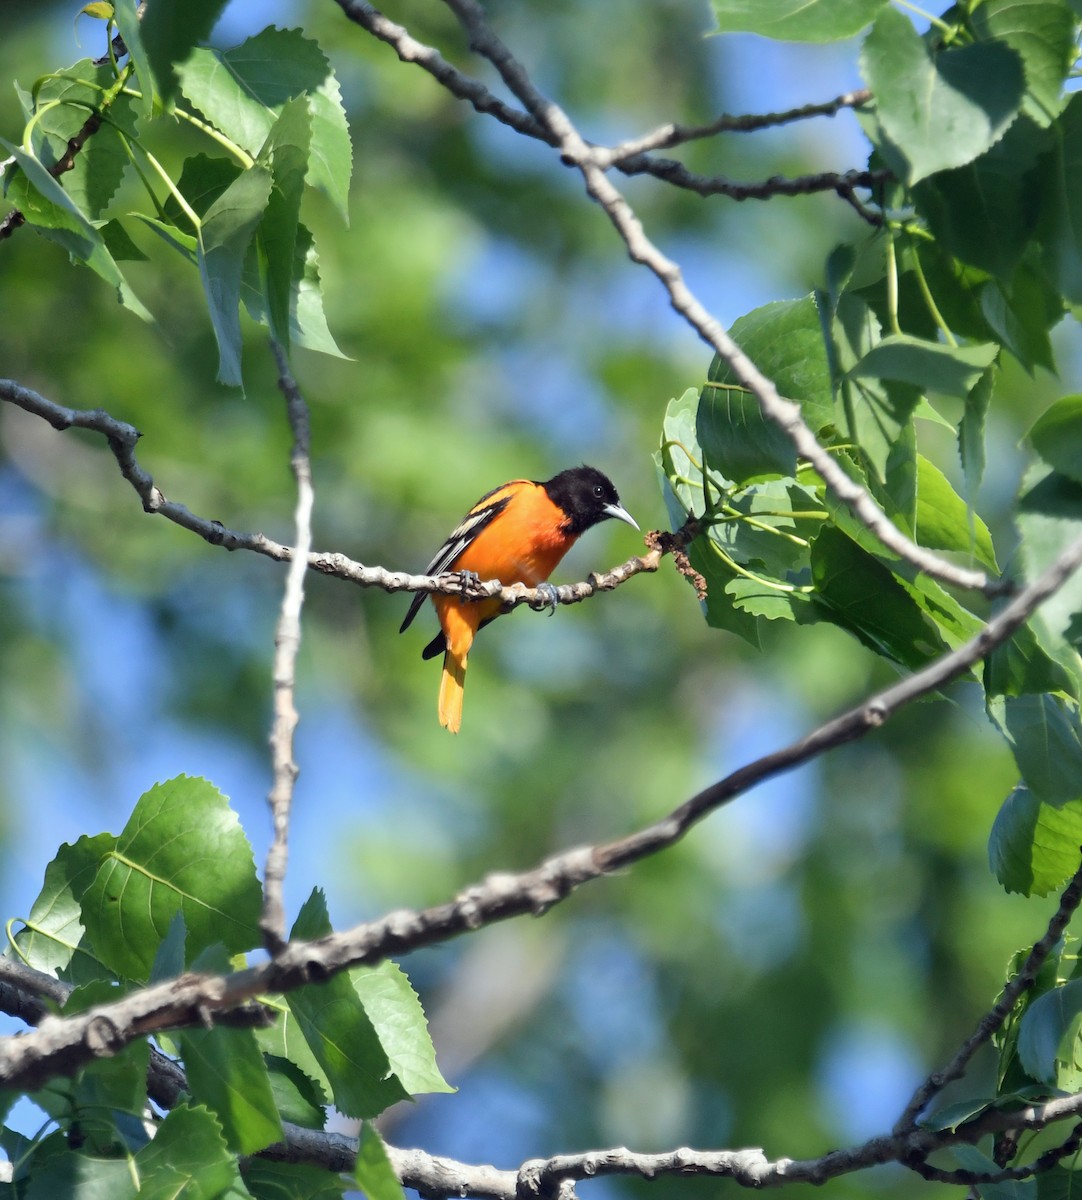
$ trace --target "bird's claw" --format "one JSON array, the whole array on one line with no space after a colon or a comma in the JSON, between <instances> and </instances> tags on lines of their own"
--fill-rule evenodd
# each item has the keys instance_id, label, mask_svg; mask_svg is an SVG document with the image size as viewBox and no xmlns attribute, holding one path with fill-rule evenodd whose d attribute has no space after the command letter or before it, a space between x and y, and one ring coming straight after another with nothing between
<instances>
[{"instance_id":1,"label":"bird's claw","mask_svg":"<svg viewBox=\"0 0 1082 1200\"><path fill-rule=\"evenodd\" d=\"M471 570L463 569L458 572L460 579L461 593L464 598L468 598L473 591L481 585L481 578L479 574Z\"/></svg>"},{"instance_id":2,"label":"bird's claw","mask_svg":"<svg viewBox=\"0 0 1082 1200\"><path fill-rule=\"evenodd\" d=\"M536 585L536 590L542 594L543 599L539 607L549 609L549 616L553 616L558 606L558 591L556 587L550 583L546 582L542 582Z\"/></svg>"}]
</instances>

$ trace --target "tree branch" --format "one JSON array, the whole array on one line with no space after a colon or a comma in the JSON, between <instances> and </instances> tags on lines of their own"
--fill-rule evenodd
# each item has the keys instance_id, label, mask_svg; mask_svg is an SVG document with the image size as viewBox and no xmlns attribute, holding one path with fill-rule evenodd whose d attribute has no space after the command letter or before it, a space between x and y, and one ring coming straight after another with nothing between
<instances>
[{"instance_id":1,"label":"tree branch","mask_svg":"<svg viewBox=\"0 0 1082 1200\"><path fill-rule=\"evenodd\" d=\"M12 380L0 379L0 399L42 418L59 431L75 428L91 430L105 437L122 474L139 496L145 512L165 518L203 538L209 544L231 550L247 550L280 562L292 562L295 550L263 535L230 530L217 521L197 516L182 504L168 500L135 456L135 446L142 434L132 426L113 417L103 409L79 410L63 407ZM474 600L499 597L506 612L523 605L539 611L552 608L552 591L515 584L508 587L497 581L481 581L458 572L433 577L363 565L340 553L308 552L307 568L364 587L374 587L390 592L422 592L458 595ZM634 557L604 573L592 573L587 580L555 587L557 604L573 604L614 589L640 573L657 571L663 557L685 547L699 532L698 523L691 521L674 534L658 531L647 536L648 553Z\"/></svg>"},{"instance_id":2,"label":"tree branch","mask_svg":"<svg viewBox=\"0 0 1082 1200\"><path fill-rule=\"evenodd\" d=\"M1002 643L1082 565L1082 537L1065 550L1042 575L1007 604L973 639L794 742L745 766L697 794L656 823L615 841L566 851L525 872L493 874L447 903L422 910L402 910L309 943L290 943L273 961L223 977L187 974L68 1018L49 1017L36 1032L0 1044L0 1087L31 1089L54 1075L70 1073L95 1057L115 1052L142 1035L202 1021L263 995L281 993L359 965L377 963L514 916L543 913L584 884L675 845L701 819L752 787L880 727L900 708L958 678Z\"/></svg>"},{"instance_id":3,"label":"tree branch","mask_svg":"<svg viewBox=\"0 0 1082 1200\"><path fill-rule=\"evenodd\" d=\"M289 423L294 436L290 463L297 487L294 527L295 552L291 556L275 635L274 680L274 715L270 740L273 768L273 783L268 799L275 833L265 863L263 905L260 923L266 949L273 956L286 946L285 915L282 894L288 859L289 819L298 767L293 756L293 740L299 717L294 703L296 664L301 638L301 614L304 597L304 580L311 543L311 517L314 500L310 454L310 421L308 409L290 369L284 349L275 341L271 347L276 360L279 386L285 398Z\"/></svg>"}]
</instances>

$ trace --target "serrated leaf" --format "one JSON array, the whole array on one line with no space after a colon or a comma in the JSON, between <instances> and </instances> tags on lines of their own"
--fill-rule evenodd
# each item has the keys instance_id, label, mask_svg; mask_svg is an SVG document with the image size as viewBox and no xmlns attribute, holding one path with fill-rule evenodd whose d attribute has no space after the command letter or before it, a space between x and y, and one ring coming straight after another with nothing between
<instances>
[{"instance_id":1,"label":"serrated leaf","mask_svg":"<svg viewBox=\"0 0 1082 1200\"><path fill-rule=\"evenodd\" d=\"M973 29L983 38L1001 40L1020 54L1024 67L1027 89L1025 112L1039 124L1046 125L1060 109L1062 88L1075 55L1074 22L1068 7L1055 0L985 0L972 11Z\"/></svg>"},{"instance_id":2,"label":"serrated leaf","mask_svg":"<svg viewBox=\"0 0 1082 1200\"><path fill-rule=\"evenodd\" d=\"M784 397L799 404L805 420L816 434L833 422L833 397L830 367L819 306L812 295L798 300L773 302L751 311L735 320L730 331L732 337L763 374L770 378ZM715 355L708 374L708 379L719 384L739 387L739 383L725 362Z\"/></svg>"},{"instance_id":3,"label":"serrated leaf","mask_svg":"<svg viewBox=\"0 0 1082 1200\"><path fill-rule=\"evenodd\" d=\"M282 1126L276 1108L266 1066L252 1030L216 1026L209 1029L192 1028L182 1032L181 1039L190 1092L197 1102L205 1103L218 1117L227 1143L232 1150L242 1154L253 1153L282 1138Z\"/></svg>"},{"instance_id":4,"label":"serrated leaf","mask_svg":"<svg viewBox=\"0 0 1082 1200\"><path fill-rule=\"evenodd\" d=\"M287 1002L309 1046L331 1084L336 1107L347 1116L373 1117L408 1094L393 1071L388 1057L350 979L343 975L337 975L320 984L309 984L288 994ZM303 906L291 933L291 940L308 940L326 935L331 929L322 892L316 889Z\"/></svg>"},{"instance_id":5,"label":"serrated leaf","mask_svg":"<svg viewBox=\"0 0 1082 1200\"><path fill-rule=\"evenodd\" d=\"M352 982L394 1071L407 1092L412 1095L434 1092L452 1092L456 1090L446 1082L438 1068L425 1014L420 1001L408 978L397 964L388 959L374 968L358 968L350 972Z\"/></svg>"},{"instance_id":6,"label":"serrated leaf","mask_svg":"<svg viewBox=\"0 0 1082 1200\"><path fill-rule=\"evenodd\" d=\"M281 1119L306 1128L323 1129L326 1122L326 1113L318 1084L287 1058L267 1054L265 1058L268 1075L276 1109Z\"/></svg>"},{"instance_id":7,"label":"serrated leaf","mask_svg":"<svg viewBox=\"0 0 1082 1200\"><path fill-rule=\"evenodd\" d=\"M1045 462L1075 482L1082 482L1082 395L1075 394L1062 397L1053 403L1036 421L1027 434L1029 442Z\"/></svg>"},{"instance_id":8,"label":"serrated leaf","mask_svg":"<svg viewBox=\"0 0 1082 1200\"><path fill-rule=\"evenodd\" d=\"M984 521L969 509L940 470L923 456L917 455L917 508L915 532L918 543L930 549L956 551L971 554L993 571L999 570L990 533Z\"/></svg>"},{"instance_id":9,"label":"serrated leaf","mask_svg":"<svg viewBox=\"0 0 1082 1200\"><path fill-rule=\"evenodd\" d=\"M964 413L958 428L959 455L966 481L967 502L972 508L982 480L985 467L985 427L987 415L995 385L997 368L990 367L966 396Z\"/></svg>"},{"instance_id":10,"label":"serrated leaf","mask_svg":"<svg viewBox=\"0 0 1082 1200\"><path fill-rule=\"evenodd\" d=\"M1023 482L1023 491L1016 508L1016 519L1021 538L1020 556L1026 581L1033 581L1082 534L1082 485L1056 471L1050 471L1045 465L1037 465L1027 472ZM1030 619L1045 649L1074 674L1079 674L1078 648L1082 641L1082 572L1077 572L1040 606Z\"/></svg>"},{"instance_id":11,"label":"serrated leaf","mask_svg":"<svg viewBox=\"0 0 1082 1200\"><path fill-rule=\"evenodd\" d=\"M849 371L850 376L856 378L870 378L914 385L922 391L937 392L964 398L975 385L985 370L995 361L1000 348L994 344L951 347L904 335L891 335L880 339Z\"/></svg>"},{"instance_id":12,"label":"serrated leaf","mask_svg":"<svg viewBox=\"0 0 1082 1200\"><path fill-rule=\"evenodd\" d=\"M827 525L812 542L811 565L816 598L821 603L833 622L852 633L877 653L911 667L918 667L942 651L944 644L937 630L889 570L839 530Z\"/></svg>"},{"instance_id":13,"label":"serrated leaf","mask_svg":"<svg viewBox=\"0 0 1082 1200\"><path fill-rule=\"evenodd\" d=\"M40 1167L36 1168L20 1194L22 1200L56 1200L59 1196L69 1200L135 1200L137 1193L127 1164L123 1159L94 1157L85 1154L69 1152L54 1155Z\"/></svg>"},{"instance_id":14,"label":"serrated leaf","mask_svg":"<svg viewBox=\"0 0 1082 1200\"><path fill-rule=\"evenodd\" d=\"M139 1200L214 1200L241 1184L236 1158L227 1147L217 1120L204 1106L179 1106L171 1111L158 1128L154 1139L135 1156L130 1165L138 1181Z\"/></svg>"},{"instance_id":15,"label":"serrated leaf","mask_svg":"<svg viewBox=\"0 0 1082 1200\"><path fill-rule=\"evenodd\" d=\"M1077 702L1065 696L1027 693L1022 695L989 697L987 703L988 714L1009 744L1024 782L1038 799L1050 804L1059 805L1082 798L1082 723Z\"/></svg>"},{"instance_id":16,"label":"serrated leaf","mask_svg":"<svg viewBox=\"0 0 1082 1200\"><path fill-rule=\"evenodd\" d=\"M82 901L82 918L100 958L122 976L138 980L147 979L156 950L177 910L183 912L188 931L187 953L191 957L219 941L232 953L248 950L259 943L258 923L262 899L250 846L226 798L206 780L181 776L154 787L141 797L114 849L106 858Z\"/></svg>"},{"instance_id":17,"label":"serrated leaf","mask_svg":"<svg viewBox=\"0 0 1082 1200\"><path fill-rule=\"evenodd\" d=\"M288 1061L307 1078L311 1080L318 1093L313 1101L322 1105L330 1104L332 1099L331 1085L325 1073L312 1052L295 1017L283 1000L269 1000L268 1004L278 1011L273 1027L256 1029L257 1040L265 1055Z\"/></svg>"},{"instance_id":18,"label":"serrated leaf","mask_svg":"<svg viewBox=\"0 0 1082 1200\"><path fill-rule=\"evenodd\" d=\"M134 294L94 225L78 208L60 185L39 161L0 137L0 145L8 150L32 185L32 190L22 197L21 207L28 223L36 227L41 233L62 246L77 259L83 262L114 288L121 303L136 315L149 322L154 319Z\"/></svg>"},{"instance_id":19,"label":"serrated leaf","mask_svg":"<svg viewBox=\"0 0 1082 1200\"><path fill-rule=\"evenodd\" d=\"M42 889L32 906L24 928L14 937L20 956L31 967L55 975L71 967L66 976L73 982L82 983L103 976L105 969L88 947L83 945L84 936L79 899L93 880L103 858L116 844L116 837L104 832L92 838L85 836L73 844L63 844L46 869Z\"/></svg>"},{"instance_id":20,"label":"serrated leaf","mask_svg":"<svg viewBox=\"0 0 1082 1200\"><path fill-rule=\"evenodd\" d=\"M764 417L757 400L748 392L740 387L707 383L702 390L698 413L697 434L709 468L738 487L763 476L793 476L796 471L796 451L792 442L778 426Z\"/></svg>"},{"instance_id":21,"label":"serrated leaf","mask_svg":"<svg viewBox=\"0 0 1082 1200\"><path fill-rule=\"evenodd\" d=\"M1055 988L1039 996L1029 1004L1021 1019L1017 1047L1020 1062L1027 1075L1034 1079L1070 1092L1077 1091L1082 1085L1082 1066L1079 1062L1079 1035L1082 1030L1082 980L1075 980Z\"/></svg>"},{"instance_id":22,"label":"serrated leaf","mask_svg":"<svg viewBox=\"0 0 1082 1200\"><path fill-rule=\"evenodd\" d=\"M1040 194L1035 176L1041 154L1049 149L1049 138L1027 117L1019 116L1001 139L967 165L940 172L918 183L912 192L918 208L944 249L963 261L1007 280L1011 277L1033 237L1040 206ZM997 237L989 238L985 232L989 228L997 229Z\"/></svg>"},{"instance_id":23,"label":"serrated leaf","mask_svg":"<svg viewBox=\"0 0 1082 1200\"><path fill-rule=\"evenodd\" d=\"M823 43L843 40L856 34L874 19L887 0L711 0L718 32L747 32L784 41Z\"/></svg>"},{"instance_id":24,"label":"serrated leaf","mask_svg":"<svg viewBox=\"0 0 1082 1200\"><path fill-rule=\"evenodd\" d=\"M1024 1180L1008 1180L997 1183L982 1183L974 1185L981 1200L1036 1200L1037 1194L1036 1180L1031 1179ZM946 1151L958 1167L982 1175L993 1176L1001 1171L1001 1167L991 1158L974 1146L966 1145L954 1145Z\"/></svg>"},{"instance_id":25,"label":"serrated leaf","mask_svg":"<svg viewBox=\"0 0 1082 1200\"><path fill-rule=\"evenodd\" d=\"M158 90L164 100L169 101L175 96L179 84L174 68L186 60L197 45L208 38L228 0L187 0L183 5L161 3L149 4L142 22L141 34L148 61L157 81Z\"/></svg>"},{"instance_id":26,"label":"serrated leaf","mask_svg":"<svg viewBox=\"0 0 1082 1200\"><path fill-rule=\"evenodd\" d=\"M142 39L142 21L138 12L139 0L116 0L115 17L117 28L128 52L129 60L136 73L140 97L135 101L144 120L149 120L153 114L155 94L155 80Z\"/></svg>"},{"instance_id":27,"label":"serrated leaf","mask_svg":"<svg viewBox=\"0 0 1082 1200\"><path fill-rule=\"evenodd\" d=\"M726 562L709 538L699 535L687 548L690 564L706 581L707 595L703 605L708 625L734 633L758 649L761 644L759 618L733 604L733 598L727 591L729 585L741 576Z\"/></svg>"},{"instance_id":28,"label":"serrated leaf","mask_svg":"<svg viewBox=\"0 0 1082 1200\"><path fill-rule=\"evenodd\" d=\"M312 123L308 183L326 192L347 221L348 186L352 167L352 149L337 82L327 59L318 44L294 30L282 30L271 27L229 51L198 49L180 69L184 94L219 129L255 157L266 140L285 103L303 96L311 97Z\"/></svg>"},{"instance_id":29,"label":"serrated leaf","mask_svg":"<svg viewBox=\"0 0 1082 1200\"><path fill-rule=\"evenodd\" d=\"M881 9L861 51L862 75L876 97L876 117L883 134L877 147L902 181L912 184L934 173L967 164L996 143L1017 116L1026 88L1021 56L1003 42L977 43L931 53L909 19L893 8Z\"/></svg>"},{"instance_id":30,"label":"serrated leaf","mask_svg":"<svg viewBox=\"0 0 1082 1200\"><path fill-rule=\"evenodd\" d=\"M259 154L259 162L271 168L273 185L266 211L260 223L258 237L263 287L271 334L287 351L291 342L291 313L294 295L294 274L300 207L303 194L311 141L312 125L308 98L299 97L284 105Z\"/></svg>"},{"instance_id":31,"label":"serrated leaf","mask_svg":"<svg viewBox=\"0 0 1082 1200\"><path fill-rule=\"evenodd\" d=\"M375 1128L366 1121L362 1127L355 1171L355 1180L368 1200L404 1200L404 1193L388 1157L383 1142Z\"/></svg>"},{"instance_id":32,"label":"serrated leaf","mask_svg":"<svg viewBox=\"0 0 1082 1200\"><path fill-rule=\"evenodd\" d=\"M1006 347L1032 375L1036 366L1055 373L1055 364L1049 331L1063 316L1063 300L1042 277L1022 263L1009 285L1002 280L990 280L980 291L981 312L990 326Z\"/></svg>"},{"instance_id":33,"label":"serrated leaf","mask_svg":"<svg viewBox=\"0 0 1082 1200\"><path fill-rule=\"evenodd\" d=\"M260 1158L253 1158L244 1164L244 1180L254 1200L340 1200L348 1185L342 1177L327 1170L299 1163L276 1162Z\"/></svg>"},{"instance_id":34,"label":"serrated leaf","mask_svg":"<svg viewBox=\"0 0 1082 1200\"><path fill-rule=\"evenodd\" d=\"M270 195L272 176L267 168L255 165L242 173L208 208L197 234L199 269L219 350L218 381L230 385L241 386L241 332L239 314L241 279L247 250L266 209Z\"/></svg>"},{"instance_id":35,"label":"serrated leaf","mask_svg":"<svg viewBox=\"0 0 1082 1200\"><path fill-rule=\"evenodd\" d=\"M1041 242L1044 268L1055 285L1071 304L1082 302L1082 94L1074 93L1052 127L1052 150L1042 159L1036 185L1042 201L1042 213L1037 231Z\"/></svg>"},{"instance_id":36,"label":"serrated leaf","mask_svg":"<svg viewBox=\"0 0 1082 1200\"><path fill-rule=\"evenodd\" d=\"M984 674L984 689L989 696L1002 695L1016 696L1028 693L1062 692L1078 699L1079 681L1073 677L1041 647L1031 627L1027 625L1022 627L1009 639L995 648L985 661Z\"/></svg>"}]
</instances>

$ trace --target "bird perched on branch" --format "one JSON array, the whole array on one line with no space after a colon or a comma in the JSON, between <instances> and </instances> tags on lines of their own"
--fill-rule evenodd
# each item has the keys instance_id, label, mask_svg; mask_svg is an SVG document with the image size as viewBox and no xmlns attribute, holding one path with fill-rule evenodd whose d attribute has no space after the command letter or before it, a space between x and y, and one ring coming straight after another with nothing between
<instances>
[{"instance_id":1,"label":"bird perched on branch","mask_svg":"<svg viewBox=\"0 0 1082 1200\"><path fill-rule=\"evenodd\" d=\"M614 518L640 528L620 503L616 489L608 477L594 467L582 466L565 470L545 482L517 479L503 484L478 500L436 553L424 573L434 576L453 571L471 572L483 580L498 580L506 586L520 582L530 587L541 586L582 533L605 519ZM498 597L475 601L434 593L432 599L442 629L421 653L426 660L442 652L444 657L438 707L440 724L455 734L460 728L467 657L477 631L500 614L501 602ZM416 593L399 631L406 631L423 604L425 593Z\"/></svg>"}]
</instances>

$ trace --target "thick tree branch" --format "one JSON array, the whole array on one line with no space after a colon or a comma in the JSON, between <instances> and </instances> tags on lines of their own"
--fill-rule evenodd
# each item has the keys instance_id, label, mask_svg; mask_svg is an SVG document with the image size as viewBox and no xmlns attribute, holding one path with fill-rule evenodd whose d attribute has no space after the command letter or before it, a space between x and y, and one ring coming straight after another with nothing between
<instances>
[{"instance_id":1,"label":"thick tree branch","mask_svg":"<svg viewBox=\"0 0 1082 1200\"><path fill-rule=\"evenodd\" d=\"M202 1021L266 994L281 993L361 964L371 965L511 917L542 913L584 884L673 846L702 818L752 787L880 727L900 708L958 678L1002 643L1082 565L1082 538L1071 545L1038 579L1013 598L973 639L794 742L745 766L697 794L656 823L616 841L565 851L526 872L493 874L446 903L423 910L402 910L309 943L291 943L271 962L223 977L188 974L68 1018L47 1018L36 1032L0 1045L0 1087L29 1089L56 1075L69 1073L96 1057L114 1053L139 1036Z\"/></svg>"},{"instance_id":2,"label":"thick tree branch","mask_svg":"<svg viewBox=\"0 0 1082 1200\"><path fill-rule=\"evenodd\" d=\"M296 664L301 638L301 614L304 597L304 578L311 545L311 518L314 500L310 452L310 414L291 371L284 349L275 341L271 347L277 363L279 387L284 396L293 439L291 466L297 488L294 522L295 553L291 556L276 630L273 674L274 688L274 715L270 740L273 768L273 784L268 798L274 831L264 870L264 898L260 924L266 949L274 956L286 945L285 916L282 894L288 859L289 819L298 767L293 756L293 740L299 717L294 703Z\"/></svg>"}]
</instances>

